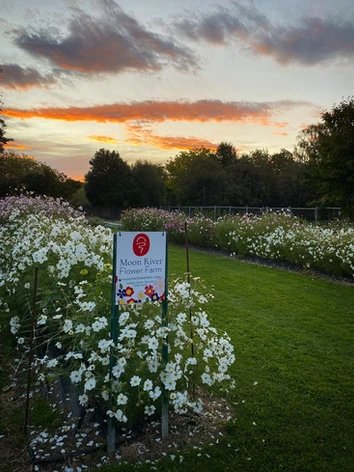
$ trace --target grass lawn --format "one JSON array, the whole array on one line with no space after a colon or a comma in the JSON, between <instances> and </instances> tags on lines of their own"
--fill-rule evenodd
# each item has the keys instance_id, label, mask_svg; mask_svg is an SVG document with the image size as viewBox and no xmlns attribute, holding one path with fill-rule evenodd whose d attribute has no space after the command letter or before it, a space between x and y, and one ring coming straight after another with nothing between
<instances>
[{"instance_id":1,"label":"grass lawn","mask_svg":"<svg viewBox=\"0 0 354 472\"><path fill-rule=\"evenodd\" d=\"M237 359L231 372L237 384L233 401L239 403L235 408L237 420L227 429L228 435L221 440L219 445L205 450L201 457L191 452L179 466L170 461L157 469L169 471L238 471L339 472L354 471L354 286L341 285L290 272L258 266L224 258L190 251L191 274L203 277L207 285L215 287L215 302L209 314L214 326L229 333L234 344ZM185 253L183 249L171 246L169 253L170 274L182 275L185 270Z\"/></svg>"},{"instance_id":2,"label":"grass lawn","mask_svg":"<svg viewBox=\"0 0 354 472\"><path fill-rule=\"evenodd\" d=\"M191 274L202 277L208 286L214 286L215 299L208 311L213 325L221 331L227 330L235 347L236 361L231 372L237 386L230 400L235 404L235 421L231 423L217 445L207 446L201 451L184 451L184 462L164 460L159 463L156 470L166 472L229 472L271 472L275 471L298 472L354 472L354 287L329 282L294 273L259 266L203 253L190 251ZM186 269L184 249L171 245L169 252L169 277L182 276ZM106 472L141 470L153 470L147 463L140 466L110 464L99 469Z\"/></svg>"}]
</instances>

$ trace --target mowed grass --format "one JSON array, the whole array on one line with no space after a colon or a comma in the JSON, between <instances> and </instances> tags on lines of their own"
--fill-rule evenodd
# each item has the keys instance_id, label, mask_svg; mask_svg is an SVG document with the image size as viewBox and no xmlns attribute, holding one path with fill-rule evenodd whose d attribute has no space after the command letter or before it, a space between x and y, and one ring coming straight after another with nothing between
<instances>
[{"instance_id":1,"label":"mowed grass","mask_svg":"<svg viewBox=\"0 0 354 472\"><path fill-rule=\"evenodd\" d=\"M182 465L170 460L159 464L158 471L207 472L211 471L260 472L282 471L295 472L339 472L354 471L354 286L341 285L303 275L246 263L190 250L190 267L193 275L202 277L208 286L214 286L215 302L209 307L211 322L221 331L226 330L231 337L237 358L231 372L237 386L230 400L237 404L235 408L236 421L227 427L227 435L220 437L218 446L206 447L198 458L197 451L186 452ZM169 250L169 277L182 276L186 270L185 252L183 248L171 246ZM143 465L140 470L150 470L149 465Z\"/></svg>"}]
</instances>

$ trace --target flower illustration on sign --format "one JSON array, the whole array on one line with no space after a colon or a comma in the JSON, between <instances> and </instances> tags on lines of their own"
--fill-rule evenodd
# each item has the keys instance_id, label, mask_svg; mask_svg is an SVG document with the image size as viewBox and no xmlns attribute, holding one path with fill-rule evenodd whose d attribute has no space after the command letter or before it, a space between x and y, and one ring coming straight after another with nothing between
<instances>
[{"instance_id":1,"label":"flower illustration on sign","mask_svg":"<svg viewBox=\"0 0 354 472\"><path fill-rule=\"evenodd\" d=\"M150 248L150 240L149 236L143 233L138 233L135 237L133 241L133 246L132 244L133 251L136 256L144 256L149 252Z\"/></svg>"}]
</instances>

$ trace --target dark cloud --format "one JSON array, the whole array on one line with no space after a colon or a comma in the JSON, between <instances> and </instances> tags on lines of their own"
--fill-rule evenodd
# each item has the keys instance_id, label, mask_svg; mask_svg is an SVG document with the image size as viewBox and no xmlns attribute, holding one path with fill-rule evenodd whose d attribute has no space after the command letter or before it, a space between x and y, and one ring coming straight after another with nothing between
<instances>
[{"instance_id":1,"label":"dark cloud","mask_svg":"<svg viewBox=\"0 0 354 472\"><path fill-rule=\"evenodd\" d=\"M72 13L67 25L68 34L61 33L55 28L50 28L32 31L27 28L15 31L15 44L33 56L47 59L53 64L61 69L89 74L96 73L118 73L126 71L157 71L168 65L184 70L197 67L197 59L189 49L180 45L176 41L164 37L147 29L133 17L126 14L117 4L110 0L101 0L99 3L103 11L101 17L95 17L77 8L72 9Z\"/></svg>"},{"instance_id":2,"label":"dark cloud","mask_svg":"<svg viewBox=\"0 0 354 472\"><path fill-rule=\"evenodd\" d=\"M203 41L213 45L224 45L236 41L240 47L245 47L255 55L270 56L280 64L284 65L294 62L309 66L321 63L352 59L354 55L354 23L353 18L337 19L325 19L317 17L306 17L299 19L295 24L288 21L286 25L278 26L274 25L253 6L248 6L233 2L229 9L220 7L212 13L202 14L189 14L187 18L181 19L174 23L178 33L185 37L195 41Z\"/></svg>"},{"instance_id":3,"label":"dark cloud","mask_svg":"<svg viewBox=\"0 0 354 472\"><path fill-rule=\"evenodd\" d=\"M22 90L27 90L34 87L47 87L52 84L56 82L56 77L52 74L44 75L37 71L36 69L28 67L29 68L22 68L21 66L14 64L0 64L0 69L2 72L0 76L0 86L5 89Z\"/></svg>"}]
</instances>

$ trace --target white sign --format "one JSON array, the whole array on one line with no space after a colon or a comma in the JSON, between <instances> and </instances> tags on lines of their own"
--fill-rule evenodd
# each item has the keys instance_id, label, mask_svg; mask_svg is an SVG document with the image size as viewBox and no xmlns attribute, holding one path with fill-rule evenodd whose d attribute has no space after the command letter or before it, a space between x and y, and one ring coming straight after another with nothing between
<instances>
[{"instance_id":1,"label":"white sign","mask_svg":"<svg viewBox=\"0 0 354 472\"><path fill-rule=\"evenodd\" d=\"M141 303L148 301L162 301L165 297L166 271L166 232L119 232L117 236L116 284L116 295L115 300L117 305Z\"/></svg>"}]
</instances>

